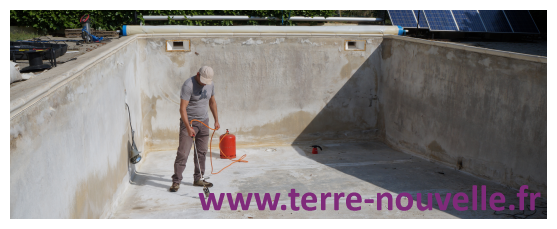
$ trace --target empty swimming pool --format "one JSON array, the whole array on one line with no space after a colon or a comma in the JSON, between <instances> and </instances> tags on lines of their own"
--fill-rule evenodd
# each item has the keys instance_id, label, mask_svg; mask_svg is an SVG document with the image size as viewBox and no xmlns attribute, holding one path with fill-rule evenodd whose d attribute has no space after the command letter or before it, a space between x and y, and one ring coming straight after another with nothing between
<instances>
[{"instance_id":1,"label":"empty swimming pool","mask_svg":"<svg viewBox=\"0 0 557 229\"><path fill-rule=\"evenodd\" d=\"M344 28L313 31L309 28L266 33L259 31L170 31L155 33L146 27L83 56L70 66L61 66L29 81L11 88L10 159L11 218L361 218L506 218L491 211L441 210L435 203L431 211L409 210L377 211L377 203L357 204L363 208L357 212L346 208L346 196L340 199L340 211L334 211L334 199L314 204L316 211L280 210L280 205L290 204L287 194L293 189L301 193L360 193L364 199L377 199L376 193L472 193L472 185L487 185L487 193L502 192L507 198L506 203L517 203L516 190L528 184L528 191L543 195L536 201L543 201L547 193L547 58L418 39L367 31L360 26L357 31ZM246 211L231 210L226 204L221 210L203 211L198 194L202 189L191 186L192 160L188 160L181 189L175 193L168 192L179 132L179 95L181 84L205 64L215 70L215 91L221 127L216 136L228 130L236 136L239 156L246 154L248 163L236 163L219 175L211 175L212 193L281 193L278 210L259 211L255 203ZM129 106L137 146L144 156L139 165L128 164L131 147L131 133L126 102ZM216 137L213 146L213 164L216 170L226 166L230 161L217 158ZM324 147L320 154L311 154L311 144ZM534 217L546 218L539 210Z\"/></svg>"}]
</instances>

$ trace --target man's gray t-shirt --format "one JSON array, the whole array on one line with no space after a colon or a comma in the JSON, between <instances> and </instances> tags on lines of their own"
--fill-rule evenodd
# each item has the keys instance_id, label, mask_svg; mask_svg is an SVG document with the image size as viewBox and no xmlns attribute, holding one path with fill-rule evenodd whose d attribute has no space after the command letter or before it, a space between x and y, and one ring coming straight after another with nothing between
<instances>
[{"instance_id":1,"label":"man's gray t-shirt","mask_svg":"<svg viewBox=\"0 0 557 229\"><path fill-rule=\"evenodd\" d=\"M209 99L214 95L214 84L202 86L195 80L196 75L186 80L182 86L180 96L182 100L190 101L186 109L188 116L190 123L192 119L197 119L203 121L208 118Z\"/></svg>"}]
</instances>

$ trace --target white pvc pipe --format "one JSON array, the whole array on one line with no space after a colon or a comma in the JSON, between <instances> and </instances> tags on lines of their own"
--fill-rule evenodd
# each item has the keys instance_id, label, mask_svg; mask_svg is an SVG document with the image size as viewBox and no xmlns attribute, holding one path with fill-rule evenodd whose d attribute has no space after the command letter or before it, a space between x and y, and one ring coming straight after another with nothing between
<instances>
[{"instance_id":1,"label":"white pvc pipe","mask_svg":"<svg viewBox=\"0 0 557 229\"><path fill-rule=\"evenodd\" d=\"M177 25L155 26L145 26L123 25L123 35L127 36L137 34L178 34L182 35L195 34L216 35L221 34L226 34L231 36L245 34L256 35L275 34L280 35L295 34L320 35L318 34L329 35L368 35L372 34L379 35L402 35L404 32L403 28L399 26L341 26L187 26Z\"/></svg>"},{"instance_id":2,"label":"white pvc pipe","mask_svg":"<svg viewBox=\"0 0 557 229\"><path fill-rule=\"evenodd\" d=\"M373 18L353 17L330 17L324 18L326 17L316 17L310 18L312 17L308 17L294 16L296 17L291 17L290 20L295 21L344 21L363 22L379 22L383 20L380 18Z\"/></svg>"},{"instance_id":3,"label":"white pvc pipe","mask_svg":"<svg viewBox=\"0 0 557 229\"><path fill-rule=\"evenodd\" d=\"M292 16L289 20L292 21L343 21L366 22L378 22L383 20L380 18L374 18L352 17L312 17ZM250 20L261 21L272 19L270 20L283 20L282 18L270 17L260 17L238 16L201 16L197 15L195 16L186 16L190 20L227 20L246 21ZM175 20L185 20L184 16L143 16L143 19L147 21L160 20L168 20L169 17ZM283 19L288 20L288 17Z\"/></svg>"}]
</instances>

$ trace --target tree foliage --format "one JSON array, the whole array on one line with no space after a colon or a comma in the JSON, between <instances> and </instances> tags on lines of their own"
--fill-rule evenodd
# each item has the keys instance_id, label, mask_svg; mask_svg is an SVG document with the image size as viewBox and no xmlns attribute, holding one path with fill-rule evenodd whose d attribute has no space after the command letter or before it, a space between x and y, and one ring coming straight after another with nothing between
<instances>
[{"instance_id":1,"label":"tree foliage","mask_svg":"<svg viewBox=\"0 0 557 229\"><path fill-rule=\"evenodd\" d=\"M43 33L58 31L66 29L81 28L79 21L80 17L86 14L90 14L92 21L92 27L96 29L114 30L121 29L123 25L132 25L140 23L154 25L195 25L200 26L213 25L228 26L234 23L229 20L197 21L187 20L148 21L145 23L142 15L165 15L170 16L181 15L185 16L202 15L240 15L258 17L271 17L285 19L283 20L253 21L235 21L234 24L257 25L296 25L296 22L287 20L290 16L321 17L330 17L336 15L336 11L332 10L10 10L10 26L27 26L32 27Z\"/></svg>"}]
</instances>

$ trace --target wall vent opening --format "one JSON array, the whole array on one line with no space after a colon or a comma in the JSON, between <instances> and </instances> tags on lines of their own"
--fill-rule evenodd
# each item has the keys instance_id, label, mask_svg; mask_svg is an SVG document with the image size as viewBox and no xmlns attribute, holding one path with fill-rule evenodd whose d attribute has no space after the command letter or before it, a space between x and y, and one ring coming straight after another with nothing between
<instances>
[{"instance_id":1,"label":"wall vent opening","mask_svg":"<svg viewBox=\"0 0 557 229\"><path fill-rule=\"evenodd\" d=\"M345 43L345 51L365 51L366 49L366 41L364 40L346 40Z\"/></svg>"},{"instance_id":2,"label":"wall vent opening","mask_svg":"<svg viewBox=\"0 0 557 229\"><path fill-rule=\"evenodd\" d=\"M191 45L190 40L167 40L166 43L166 50L167 52L178 51L183 52L187 52L191 51Z\"/></svg>"}]
</instances>

